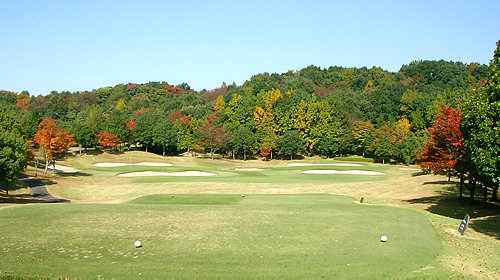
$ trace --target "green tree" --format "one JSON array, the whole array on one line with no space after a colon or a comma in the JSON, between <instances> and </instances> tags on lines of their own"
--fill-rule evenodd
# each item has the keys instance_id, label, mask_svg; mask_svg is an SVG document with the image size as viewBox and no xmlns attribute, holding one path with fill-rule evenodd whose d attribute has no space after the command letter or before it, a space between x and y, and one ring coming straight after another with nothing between
<instances>
[{"instance_id":1,"label":"green tree","mask_svg":"<svg viewBox=\"0 0 500 280\"><path fill-rule=\"evenodd\" d=\"M257 143L258 145L257 139L255 135L249 127L245 125L240 125L231 133L233 146L236 150L244 155L244 159L245 161L248 153L252 153L258 148Z\"/></svg>"},{"instance_id":2,"label":"green tree","mask_svg":"<svg viewBox=\"0 0 500 280\"><path fill-rule=\"evenodd\" d=\"M304 151L304 142L297 131L291 130L285 132L282 136L278 138L278 148L282 155L290 155L290 159L293 159L293 155L300 153Z\"/></svg>"},{"instance_id":3,"label":"green tree","mask_svg":"<svg viewBox=\"0 0 500 280\"><path fill-rule=\"evenodd\" d=\"M122 142L126 142L131 136L131 132L129 128L126 123L130 118L129 112L125 110L113 110L106 121L106 131L113 135L116 135Z\"/></svg>"},{"instance_id":4,"label":"green tree","mask_svg":"<svg viewBox=\"0 0 500 280\"><path fill-rule=\"evenodd\" d=\"M20 125L21 134L25 137L25 139L29 140L33 139L35 135L38 128L38 126L42 119L40 114L38 110L34 110L27 112L23 113L19 121Z\"/></svg>"},{"instance_id":5,"label":"green tree","mask_svg":"<svg viewBox=\"0 0 500 280\"><path fill-rule=\"evenodd\" d=\"M165 118L166 119L160 119L153 129L153 145L160 145L162 148L162 155L165 156L165 151L167 147L175 147L177 140L177 133L173 124L171 121Z\"/></svg>"},{"instance_id":6,"label":"green tree","mask_svg":"<svg viewBox=\"0 0 500 280\"><path fill-rule=\"evenodd\" d=\"M19 172L20 172L26 167L28 154L29 146L25 139L12 127L4 127L5 123L1 123L2 128L0 131L0 183L8 196L9 187L16 179Z\"/></svg>"},{"instance_id":7,"label":"green tree","mask_svg":"<svg viewBox=\"0 0 500 280\"><path fill-rule=\"evenodd\" d=\"M492 189L492 200L498 200L498 189L500 181L500 39L497 43L497 47L494 53L494 57L490 64L489 78L486 84L475 92L470 101L465 104L463 111L461 126L463 133L465 145L470 154L472 173L477 175L484 185Z\"/></svg>"},{"instance_id":8,"label":"green tree","mask_svg":"<svg viewBox=\"0 0 500 280\"><path fill-rule=\"evenodd\" d=\"M418 157L418 155L422 152L424 143L425 141L425 137L418 137L415 133L411 132L408 137L405 138L401 141L396 142L394 146L393 154L395 158L401 161L405 164L408 165L415 162Z\"/></svg>"},{"instance_id":9,"label":"green tree","mask_svg":"<svg viewBox=\"0 0 500 280\"><path fill-rule=\"evenodd\" d=\"M80 148L80 152L81 154L81 149L82 147L86 149L91 147L95 147L98 143L98 141L96 135L92 129L89 125L78 123L80 122L74 121L70 131L73 134L76 141L79 144Z\"/></svg>"},{"instance_id":10,"label":"green tree","mask_svg":"<svg viewBox=\"0 0 500 280\"><path fill-rule=\"evenodd\" d=\"M145 113L137 117L135 123L135 127L133 130L133 135L136 141L140 142L145 149L146 153L148 150L148 146L153 143L155 126L159 123L159 119L155 115L154 113Z\"/></svg>"},{"instance_id":11,"label":"green tree","mask_svg":"<svg viewBox=\"0 0 500 280\"><path fill-rule=\"evenodd\" d=\"M196 124L197 120L190 115L184 116L176 120L175 121L175 126L177 133L177 148L179 151L186 150L189 155L191 151L195 144L195 139L194 132L196 129Z\"/></svg>"}]
</instances>

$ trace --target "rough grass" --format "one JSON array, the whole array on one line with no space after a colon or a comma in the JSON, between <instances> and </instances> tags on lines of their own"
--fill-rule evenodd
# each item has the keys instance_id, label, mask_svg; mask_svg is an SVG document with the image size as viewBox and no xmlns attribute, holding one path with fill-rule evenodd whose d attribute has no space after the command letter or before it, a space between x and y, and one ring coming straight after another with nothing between
<instances>
[{"instance_id":1,"label":"rough grass","mask_svg":"<svg viewBox=\"0 0 500 280\"><path fill-rule=\"evenodd\" d=\"M247 195L244 199L239 195L180 195L173 197L161 195L141 198L130 204L104 205L89 204L71 205L66 204L36 205L5 209L0 212L1 244L8 244L2 248L2 275L14 275L22 277L120 278L200 278L294 278L299 279L329 277L349 278L446 277L451 274L435 260L443 253L442 239L425 215L408 209L354 203L351 198L329 195ZM134 240L141 240L144 246L138 249L133 246ZM388 235L388 243L380 243L380 235Z\"/></svg>"}]
</instances>

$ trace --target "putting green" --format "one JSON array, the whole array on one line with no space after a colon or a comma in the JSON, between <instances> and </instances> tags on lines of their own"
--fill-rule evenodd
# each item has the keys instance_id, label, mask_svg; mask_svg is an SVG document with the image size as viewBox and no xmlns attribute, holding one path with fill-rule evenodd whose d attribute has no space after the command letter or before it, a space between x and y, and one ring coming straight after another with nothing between
<instances>
[{"instance_id":1,"label":"putting green","mask_svg":"<svg viewBox=\"0 0 500 280\"><path fill-rule=\"evenodd\" d=\"M228 194L222 195L180 194L173 197L169 195L153 195L141 197L126 204L99 205L95 204L43 204L22 206L0 210L1 276L33 277L108 278L126 279L207 278L296 278L300 279L328 277L351 278L383 278L429 277L442 278L450 274L435 260L442 250L441 239L425 215L412 210L355 203L353 198L331 195L254 195ZM140 240L144 247L134 248L134 240ZM382 235L388 236L388 243L379 242Z\"/></svg>"}]
</instances>

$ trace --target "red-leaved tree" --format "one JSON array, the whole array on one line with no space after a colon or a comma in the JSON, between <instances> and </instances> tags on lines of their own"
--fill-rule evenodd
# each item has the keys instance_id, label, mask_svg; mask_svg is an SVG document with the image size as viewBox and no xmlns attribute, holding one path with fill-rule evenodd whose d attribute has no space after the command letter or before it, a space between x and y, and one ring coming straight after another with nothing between
<instances>
[{"instance_id":1,"label":"red-leaved tree","mask_svg":"<svg viewBox=\"0 0 500 280\"><path fill-rule=\"evenodd\" d=\"M108 132L104 132L102 133L97 135L98 139L98 143L102 145L106 148L116 148L121 142L121 141L118 136L111 134Z\"/></svg>"},{"instance_id":2,"label":"red-leaved tree","mask_svg":"<svg viewBox=\"0 0 500 280\"><path fill-rule=\"evenodd\" d=\"M437 121L429 131L431 138L424 146L424 150L419 156L418 162L421 168L425 171L431 171L435 174L446 174L450 176L455 173L463 173L466 163L464 140L460 129L461 113L460 109L454 109L441 104L441 109L437 117Z\"/></svg>"}]
</instances>

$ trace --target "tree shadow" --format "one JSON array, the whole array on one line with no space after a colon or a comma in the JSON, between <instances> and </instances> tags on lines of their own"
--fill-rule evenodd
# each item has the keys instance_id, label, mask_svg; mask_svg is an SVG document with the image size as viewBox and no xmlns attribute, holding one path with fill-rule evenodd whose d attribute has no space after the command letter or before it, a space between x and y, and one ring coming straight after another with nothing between
<instances>
[{"instance_id":1,"label":"tree shadow","mask_svg":"<svg viewBox=\"0 0 500 280\"><path fill-rule=\"evenodd\" d=\"M45 201L44 200L35 198L28 194L13 194L7 195L4 193L0 193L0 204L6 203L13 204L18 204L39 203L45 203Z\"/></svg>"},{"instance_id":2,"label":"tree shadow","mask_svg":"<svg viewBox=\"0 0 500 280\"><path fill-rule=\"evenodd\" d=\"M431 182L426 182L422 183L425 185L434 184L445 185L449 185L456 186L457 184L456 182L452 181L433 181Z\"/></svg>"},{"instance_id":3,"label":"tree shadow","mask_svg":"<svg viewBox=\"0 0 500 280\"><path fill-rule=\"evenodd\" d=\"M493 236L497 239L500 240L500 215L495 215L497 216L490 216L486 218L482 219L476 220L471 221L470 227L474 228L476 230L488 235Z\"/></svg>"},{"instance_id":4,"label":"tree shadow","mask_svg":"<svg viewBox=\"0 0 500 280\"><path fill-rule=\"evenodd\" d=\"M71 173L57 173L55 174L59 177L84 177L93 176L90 174L85 172L77 171L79 172Z\"/></svg>"},{"instance_id":5,"label":"tree shadow","mask_svg":"<svg viewBox=\"0 0 500 280\"><path fill-rule=\"evenodd\" d=\"M56 184L57 183L47 178L35 177L25 177L23 180L23 182L27 184L27 186L31 187L32 188L34 187L52 185Z\"/></svg>"},{"instance_id":6,"label":"tree shadow","mask_svg":"<svg viewBox=\"0 0 500 280\"><path fill-rule=\"evenodd\" d=\"M415 177L427 175L430 173L426 171L417 171L419 172L415 172L411 174L413 178L414 177Z\"/></svg>"},{"instance_id":7,"label":"tree shadow","mask_svg":"<svg viewBox=\"0 0 500 280\"><path fill-rule=\"evenodd\" d=\"M420 204L429 205L425 210L435 214L456 219L463 219L466 214L469 214L471 218L470 227L479 232L495 237L496 239L500 239L500 205L492 203L485 203L479 200L471 201L468 197L468 193L464 194L464 198L460 199L457 194L458 187L457 187L455 182L439 181L434 182L427 182L423 184L439 184L450 185L442 190L439 195L415 199L407 200L405 201L411 204ZM458 229L459 224L457 224Z\"/></svg>"}]
</instances>

